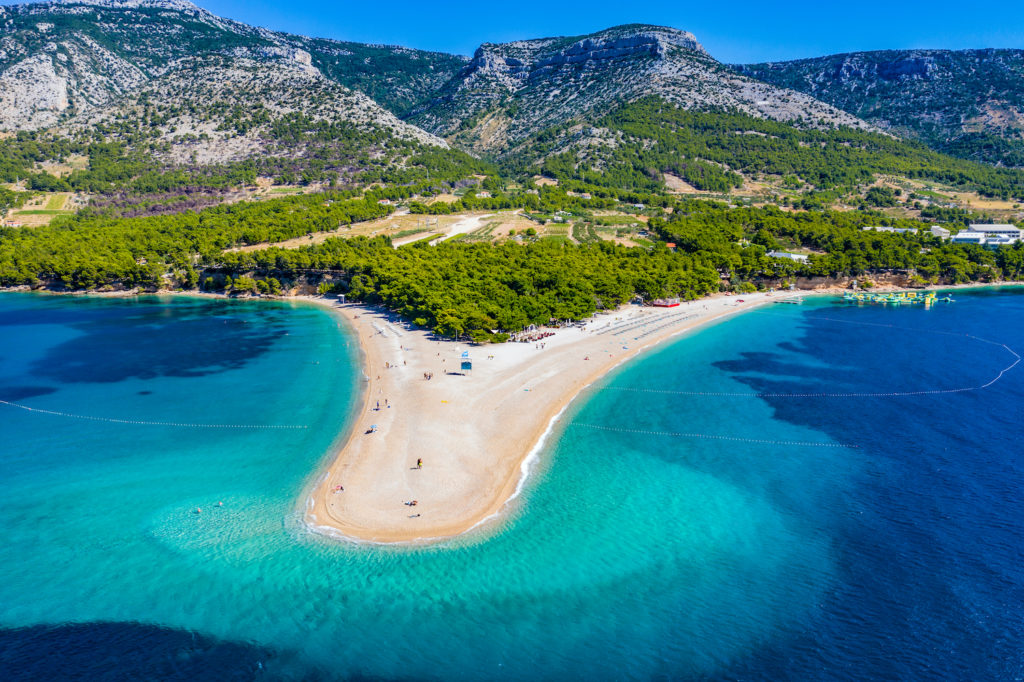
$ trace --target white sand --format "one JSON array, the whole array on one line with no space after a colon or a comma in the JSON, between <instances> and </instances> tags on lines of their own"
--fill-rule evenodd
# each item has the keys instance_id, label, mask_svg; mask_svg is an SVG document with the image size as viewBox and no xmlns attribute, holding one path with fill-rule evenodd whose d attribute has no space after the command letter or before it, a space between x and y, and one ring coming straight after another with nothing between
<instances>
[{"instance_id":1,"label":"white sand","mask_svg":"<svg viewBox=\"0 0 1024 682\"><path fill-rule=\"evenodd\" d=\"M382 310L350 305L338 308L357 330L366 361L365 403L349 440L315 487L306 509L309 526L359 540L387 543L447 538L464 532L500 512L521 481L523 461L540 440L554 418L579 392L618 364L667 339L715 319L788 297L790 293L714 297L666 309L627 306L611 314L600 314L584 327L554 330L554 335L538 342L477 346L430 339L427 332L409 330L394 316ZM445 373L459 371L461 351L469 350L474 369L467 376ZM424 372L433 372L433 380L424 380Z\"/></svg>"}]
</instances>

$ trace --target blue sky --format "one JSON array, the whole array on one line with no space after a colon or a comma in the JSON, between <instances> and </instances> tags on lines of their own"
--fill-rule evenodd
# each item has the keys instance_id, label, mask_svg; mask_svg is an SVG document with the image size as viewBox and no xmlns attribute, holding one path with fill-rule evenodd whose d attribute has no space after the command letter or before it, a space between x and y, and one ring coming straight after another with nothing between
<instances>
[{"instance_id":1,"label":"blue sky","mask_svg":"<svg viewBox=\"0 0 1024 682\"><path fill-rule=\"evenodd\" d=\"M269 28L308 35L358 41L387 43L470 55L479 43L558 35L577 35L624 23L654 23L692 31L713 56L724 62L750 62L789 59L860 50L926 47L944 48L1009 47L1024 48L1024 1L995 0L981 4L935 0L931 2L862 0L858 2L798 1L785 3L741 0L723 0L718 2L591 0L488 2L459 3L394 0L372 2L344 0L197 0L198 4L218 15Z\"/></svg>"}]
</instances>

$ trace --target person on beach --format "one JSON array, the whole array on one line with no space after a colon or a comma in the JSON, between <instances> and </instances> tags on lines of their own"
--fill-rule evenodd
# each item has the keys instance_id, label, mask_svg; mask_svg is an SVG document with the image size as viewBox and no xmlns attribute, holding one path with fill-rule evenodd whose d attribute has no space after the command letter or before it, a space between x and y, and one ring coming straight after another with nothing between
<instances>
[{"instance_id":1,"label":"person on beach","mask_svg":"<svg viewBox=\"0 0 1024 682\"><path fill-rule=\"evenodd\" d=\"M417 468L421 469L423 465L423 461L420 457L420 459L417 459Z\"/></svg>"}]
</instances>

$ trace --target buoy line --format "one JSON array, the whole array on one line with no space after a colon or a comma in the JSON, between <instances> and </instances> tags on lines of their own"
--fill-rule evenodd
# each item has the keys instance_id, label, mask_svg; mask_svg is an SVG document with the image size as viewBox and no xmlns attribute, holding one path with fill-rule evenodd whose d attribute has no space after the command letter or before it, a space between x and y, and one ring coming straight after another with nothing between
<instances>
[{"instance_id":1,"label":"buoy line","mask_svg":"<svg viewBox=\"0 0 1024 682\"><path fill-rule=\"evenodd\" d=\"M623 428L576 422L571 422L573 426L605 431L640 434L658 436L705 439L747 443L809 447L827 447L832 448L855 449L860 446L839 443L762 439L691 432L674 432Z\"/></svg>"},{"instance_id":2,"label":"buoy line","mask_svg":"<svg viewBox=\"0 0 1024 682\"><path fill-rule=\"evenodd\" d=\"M681 395L707 397L768 398L866 398L907 397L931 395L944 395L984 390L992 386L1022 362L1022 356L1006 344L969 334L921 329L881 323L862 322L826 317L815 317L819 320L847 324L888 328L925 334L929 333L973 340L1002 348L1013 357L1013 362L1003 368L990 380L980 385L964 387L910 391L864 392L773 393L741 392L683 391L678 390L610 386L604 387L596 390L611 390L640 393ZM752 314L770 315L792 319L786 316L760 311L751 311Z\"/></svg>"},{"instance_id":3,"label":"buoy line","mask_svg":"<svg viewBox=\"0 0 1024 682\"><path fill-rule=\"evenodd\" d=\"M220 424L134 420L83 415L31 407L10 401L0 400L0 404L35 413L82 420L132 425L199 428L222 429L289 429L296 430L309 428L305 425L238 424Z\"/></svg>"}]
</instances>

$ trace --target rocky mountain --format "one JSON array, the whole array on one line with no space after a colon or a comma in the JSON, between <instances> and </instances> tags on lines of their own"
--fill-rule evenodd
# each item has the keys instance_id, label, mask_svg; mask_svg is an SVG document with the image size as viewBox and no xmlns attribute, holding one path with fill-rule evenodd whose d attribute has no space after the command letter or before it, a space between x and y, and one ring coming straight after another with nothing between
<instances>
[{"instance_id":1,"label":"rocky mountain","mask_svg":"<svg viewBox=\"0 0 1024 682\"><path fill-rule=\"evenodd\" d=\"M260 154L295 158L324 141L321 131L347 132L349 138L362 138L365 143L380 144L383 137L446 148L447 142L400 120L365 95L330 81L311 65L289 59L278 62L235 57L184 58L169 64L163 76L144 82L136 91L118 100L114 106L90 110L67 121L58 130L73 135L79 132L104 134L107 139L135 147L148 143L156 158L168 165L186 164L200 166L238 161Z\"/></svg>"},{"instance_id":2,"label":"rocky mountain","mask_svg":"<svg viewBox=\"0 0 1024 682\"><path fill-rule=\"evenodd\" d=\"M1024 50L988 49L984 50L904 50L861 52L784 62L736 66L736 72L779 86L803 92L895 133L918 139L938 150L967 158L1014 166L1024 166Z\"/></svg>"},{"instance_id":3,"label":"rocky mountain","mask_svg":"<svg viewBox=\"0 0 1024 682\"><path fill-rule=\"evenodd\" d=\"M863 121L800 92L784 89L735 73L710 56L691 33L670 28L628 24L585 36L533 40L481 45L470 62L428 102L411 110L407 120L476 153L493 155L508 151L532 134L554 125L604 114L619 103L654 95L690 109L729 109L780 121L864 127Z\"/></svg>"},{"instance_id":4,"label":"rocky mountain","mask_svg":"<svg viewBox=\"0 0 1024 682\"><path fill-rule=\"evenodd\" d=\"M335 82L363 92L394 112L402 113L445 82L466 63L464 58L397 47L374 46L297 36L262 29L220 18L184 0L62 0L55 2L0 7L0 130L38 129L99 108L172 71L185 58L234 57L314 69Z\"/></svg>"},{"instance_id":5,"label":"rocky mountain","mask_svg":"<svg viewBox=\"0 0 1024 682\"><path fill-rule=\"evenodd\" d=\"M795 62L730 67L715 60L690 32L636 23L585 35L481 45L472 58L394 47L367 45L285 34L223 19L185 0L59 0L0 8L0 132L51 129L72 133L95 129L108 139L142 147L166 164L231 163L255 154L297 159L346 130L367 144L381 134L418 145L457 147L482 157L538 161L545 155L597 146L610 149L621 143L621 134L597 123L624 105L649 98L689 111L725 111L809 129L845 126L915 137L944 152L1007 165L1024 165L1024 50L864 52ZM343 166L343 152L361 157L359 168L372 166L373 154L355 144L328 153L331 168Z\"/></svg>"}]
</instances>

